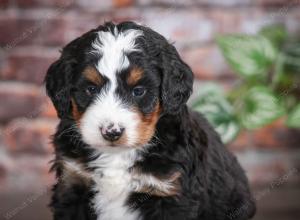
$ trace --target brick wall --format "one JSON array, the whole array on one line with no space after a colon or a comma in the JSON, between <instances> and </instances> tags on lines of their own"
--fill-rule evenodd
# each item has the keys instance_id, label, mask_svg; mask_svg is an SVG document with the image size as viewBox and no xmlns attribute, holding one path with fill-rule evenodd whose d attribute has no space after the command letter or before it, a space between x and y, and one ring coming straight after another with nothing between
<instances>
[{"instance_id":1,"label":"brick wall","mask_svg":"<svg viewBox=\"0 0 300 220\"><path fill-rule=\"evenodd\" d=\"M52 133L57 123L56 114L51 104L44 94L43 79L48 66L59 56L59 49L69 41L105 21L112 20L116 21L133 20L148 25L174 42L183 58L192 68L197 77L196 88L204 81L215 80L228 87L234 82L235 78L224 62L214 42L214 38L217 34L224 33L238 32L255 33L262 25L280 21L285 23L290 31L295 32L299 28L300 12L300 1L272 0L137 0L110 0L106 1L70 0L0 0L0 141L0 190L18 189L25 190L51 183L53 179L52 175L48 174L49 162L53 156L49 137ZM299 131L286 129L280 120L270 126L254 132L245 132L229 147L237 154L253 183L267 183L294 168L299 168L300 142ZM298 178L294 176L291 181Z\"/></svg>"}]
</instances>

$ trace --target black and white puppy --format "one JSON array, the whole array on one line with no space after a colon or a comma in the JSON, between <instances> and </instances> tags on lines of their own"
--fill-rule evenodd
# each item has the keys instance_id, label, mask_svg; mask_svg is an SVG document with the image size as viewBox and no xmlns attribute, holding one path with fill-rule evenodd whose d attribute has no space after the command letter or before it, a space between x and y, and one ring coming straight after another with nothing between
<instances>
[{"instance_id":1,"label":"black and white puppy","mask_svg":"<svg viewBox=\"0 0 300 220\"><path fill-rule=\"evenodd\" d=\"M55 220L222 220L231 219L246 220L254 215L255 207L244 172L234 156L226 150L215 131L201 115L188 109L186 102L192 92L193 74L189 67L182 61L174 47L161 35L146 27L130 22L124 22L119 24L107 23L82 35L64 47L60 58L50 66L45 80L47 92L56 108L60 121L53 139L56 155L53 167L59 180L55 186L51 204Z\"/></svg>"}]
</instances>

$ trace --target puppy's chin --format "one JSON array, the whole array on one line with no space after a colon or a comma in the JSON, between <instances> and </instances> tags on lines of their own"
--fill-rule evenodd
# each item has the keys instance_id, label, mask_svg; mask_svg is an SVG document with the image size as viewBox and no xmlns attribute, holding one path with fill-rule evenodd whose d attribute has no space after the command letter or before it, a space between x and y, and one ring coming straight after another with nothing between
<instances>
[{"instance_id":1,"label":"puppy's chin","mask_svg":"<svg viewBox=\"0 0 300 220\"><path fill-rule=\"evenodd\" d=\"M128 146L115 145L113 146L109 145L103 146L103 145L101 146L94 146L92 147L96 149L96 151L106 153L113 153L115 154L125 152L132 151L136 149L136 148Z\"/></svg>"},{"instance_id":2,"label":"puppy's chin","mask_svg":"<svg viewBox=\"0 0 300 220\"><path fill-rule=\"evenodd\" d=\"M116 153L125 152L133 150L141 150L145 148L149 145L149 142L142 144L139 143L137 144L124 141L120 142L116 141L117 142L111 142L103 140L93 141L89 141L84 138L83 137L83 141L89 146L98 152L111 153Z\"/></svg>"}]
</instances>

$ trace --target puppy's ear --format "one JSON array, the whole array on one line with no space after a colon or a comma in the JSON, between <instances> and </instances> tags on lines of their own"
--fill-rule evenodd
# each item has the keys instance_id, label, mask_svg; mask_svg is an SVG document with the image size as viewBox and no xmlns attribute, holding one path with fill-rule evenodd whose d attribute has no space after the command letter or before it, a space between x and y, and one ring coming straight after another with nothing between
<instances>
[{"instance_id":1,"label":"puppy's ear","mask_svg":"<svg viewBox=\"0 0 300 220\"><path fill-rule=\"evenodd\" d=\"M47 95L50 97L56 109L59 118L64 118L68 116L70 112L71 105L70 90L70 85L72 69L72 61L68 60L64 58L60 58L60 59L56 61L52 64L51 65L48 70L45 78L46 88Z\"/></svg>"},{"instance_id":2,"label":"puppy's ear","mask_svg":"<svg viewBox=\"0 0 300 220\"><path fill-rule=\"evenodd\" d=\"M193 80L193 74L191 70L187 64L182 61L178 53L173 45L168 44L161 48L161 52L160 52L162 64L161 68L162 76L161 93L161 97L163 108L165 113L172 114L176 114L180 111L183 106L187 101L192 92Z\"/></svg>"}]
</instances>

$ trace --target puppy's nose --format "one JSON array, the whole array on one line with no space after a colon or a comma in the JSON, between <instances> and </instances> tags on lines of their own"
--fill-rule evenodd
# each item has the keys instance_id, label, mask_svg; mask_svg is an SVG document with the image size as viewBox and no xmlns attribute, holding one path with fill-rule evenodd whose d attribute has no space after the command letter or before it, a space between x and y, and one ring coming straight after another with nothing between
<instances>
[{"instance_id":1,"label":"puppy's nose","mask_svg":"<svg viewBox=\"0 0 300 220\"><path fill-rule=\"evenodd\" d=\"M100 130L102 135L105 140L110 141L117 141L122 135L125 129L125 128L113 123L111 123L107 126L100 127Z\"/></svg>"}]
</instances>

